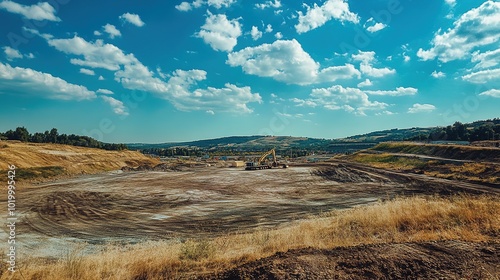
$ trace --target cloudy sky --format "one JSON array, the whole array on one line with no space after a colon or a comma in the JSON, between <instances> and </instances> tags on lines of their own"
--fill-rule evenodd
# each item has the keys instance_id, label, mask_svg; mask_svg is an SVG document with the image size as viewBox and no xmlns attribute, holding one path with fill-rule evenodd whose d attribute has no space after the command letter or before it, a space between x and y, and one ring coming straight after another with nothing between
<instances>
[{"instance_id":1,"label":"cloudy sky","mask_svg":"<svg viewBox=\"0 0 500 280\"><path fill-rule=\"evenodd\" d=\"M325 138L343 137L383 129L441 125L500 117L500 1L410 0L319 0L313 1L271 0L196 0L188 2L151 0L146 5L141 1L99 1L51 0L47 2L3 0L0 6L0 131L25 126L32 132L58 128L61 133L88 135L106 142L147 142L152 143L202 139L236 135L286 135Z\"/></svg>"}]
</instances>

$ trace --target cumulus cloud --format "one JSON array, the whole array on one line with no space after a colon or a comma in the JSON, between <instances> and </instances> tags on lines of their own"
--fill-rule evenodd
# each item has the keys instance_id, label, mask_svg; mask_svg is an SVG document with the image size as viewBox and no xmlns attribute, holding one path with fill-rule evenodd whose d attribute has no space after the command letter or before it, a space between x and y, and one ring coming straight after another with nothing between
<instances>
[{"instance_id":1,"label":"cumulus cloud","mask_svg":"<svg viewBox=\"0 0 500 280\"><path fill-rule=\"evenodd\" d=\"M334 19L338 20L342 22L346 22L359 23L359 16L349 10L349 6L346 0L327 0L323 5L319 6L315 2L313 7L305 5L308 11L304 14L302 11L298 11L298 22L295 26L296 31L299 33L304 33L322 26L327 22Z\"/></svg>"},{"instance_id":2,"label":"cumulus cloud","mask_svg":"<svg viewBox=\"0 0 500 280\"><path fill-rule=\"evenodd\" d=\"M198 37L203 39L205 43L210 45L214 50L219 51L223 51L230 52L237 45L237 41L238 37L242 35L241 26L237 19L228 20L225 14L221 14L215 15L208 12L208 14L205 23L201 28L201 30L195 35Z\"/></svg>"},{"instance_id":3,"label":"cumulus cloud","mask_svg":"<svg viewBox=\"0 0 500 280\"><path fill-rule=\"evenodd\" d=\"M55 15L56 11L48 2L40 2L36 4L30 5L25 5L19 4L15 2L7 0L3 0L5 1L0 2L0 9L3 9L11 13L19 14L28 19L32 20L36 20L43 21L41 20L54 21L60 21L62 20Z\"/></svg>"},{"instance_id":4,"label":"cumulus cloud","mask_svg":"<svg viewBox=\"0 0 500 280\"><path fill-rule=\"evenodd\" d=\"M368 94L373 95L394 96L401 96L414 95L418 93L418 89L410 87L404 88L406 87L399 87L395 89L397 90L389 90L391 91L386 90L368 91L364 91Z\"/></svg>"},{"instance_id":5,"label":"cumulus cloud","mask_svg":"<svg viewBox=\"0 0 500 280\"><path fill-rule=\"evenodd\" d=\"M471 62L476 63L477 63L474 67L474 69L485 69L495 67L499 65L500 63L500 48L492 51L487 51L483 53L477 51L472 54Z\"/></svg>"},{"instance_id":6,"label":"cumulus cloud","mask_svg":"<svg viewBox=\"0 0 500 280\"><path fill-rule=\"evenodd\" d=\"M431 75L433 77L437 79L446 77L446 74L440 71L438 73L436 70L432 72Z\"/></svg>"},{"instance_id":7,"label":"cumulus cloud","mask_svg":"<svg viewBox=\"0 0 500 280\"><path fill-rule=\"evenodd\" d=\"M267 24L265 31L267 33L269 33L273 31L272 25L271 24Z\"/></svg>"},{"instance_id":8,"label":"cumulus cloud","mask_svg":"<svg viewBox=\"0 0 500 280\"><path fill-rule=\"evenodd\" d=\"M95 72L93 70L84 68L81 68L79 72L86 75L94 76L95 74Z\"/></svg>"},{"instance_id":9,"label":"cumulus cloud","mask_svg":"<svg viewBox=\"0 0 500 280\"><path fill-rule=\"evenodd\" d=\"M369 19L368 19L364 25L364 26L368 32L373 33L377 32L386 28L387 26L386 24L375 22L376 21L372 18L371 18Z\"/></svg>"},{"instance_id":10,"label":"cumulus cloud","mask_svg":"<svg viewBox=\"0 0 500 280\"><path fill-rule=\"evenodd\" d=\"M256 7L260 9L264 9L272 7L272 8L276 8L276 9L281 7L281 1L279 0L275 0L273 1L266 1L263 3L259 3L255 4Z\"/></svg>"},{"instance_id":11,"label":"cumulus cloud","mask_svg":"<svg viewBox=\"0 0 500 280\"><path fill-rule=\"evenodd\" d=\"M250 33L252 37L253 40L257 40L262 37L263 32L262 34L261 30L260 32L257 26L252 26L251 32Z\"/></svg>"},{"instance_id":12,"label":"cumulus cloud","mask_svg":"<svg viewBox=\"0 0 500 280\"><path fill-rule=\"evenodd\" d=\"M359 88L363 87L367 87L373 85L372 81L369 79L364 80L366 81L361 82L357 85Z\"/></svg>"},{"instance_id":13,"label":"cumulus cloud","mask_svg":"<svg viewBox=\"0 0 500 280\"><path fill-rule=\"evenodd\" d=\"M44 98L66 100L84 100L96 98L95 92L88 90L86 87L69 83L59 77L55 77L50 74L37 71L29 68L13 67L8 64L4 64L0 62L0 92L18 92L34 94Z\"/></svg>"},{"instance_id":14,"label":"cumulus cloud","mask_svg":"<svg viewBox=\"0 0 500 280\"><path fill-rule=\"evenodd\" d=\"M446 4L447 4L452 7L456 5L456 0L445 0Z\"/></svg>"},{"instance_id":15,"label":"cumulus cloud","mask_svg":"<svg viewBox=\"0 0 500 280\"><path fill-rule=\"evenodd\" d=\"M493 44L499 41L500 37L500 2L489 1L485 1L482 5L467 12L454 22L453 27L445 31L438 30L431 42L432 46L428 51L420 48L416 55L423 60L430 60L437 59L443 62L447 62L460 59L464 59L470 57L470 52L476 48Z\"/></svg>"},{"instance_id":16,"label":"cumulus cloud","mask_svg":"<svg viewBox=\"0 0 500 280\"><path fill-rule=\"evenodd\" d=\"M226 8L229 7L237 1L235 0L206 0L208 1L200 0L196 0L192 2L182 2L178 5L175 6L176 9L180 11L186 12L191 10L194 8L198 8L204 5L210 6L218 9L222 8Z\"/></svg>"},{"instance_id":17,"label":"cumulus cloud","mask_svg":"<svg viewBox=\"0 0 500 280\"><path fill-rule=\"evenodd\" d=\"M182 70L177 70L170 74L168 81L155 77L155 73L151 71L132 54L126 54L119 48L111 44L104 44L101 39L94 42L89 42L76 35L72 38L68 39L49 39L47 43L58 50L77 57L70 60L71 63L92 68L101 68L114 72L114 80L122 84L124 88L149 92L169 101L178 109L186 111L197 110L220 112L249 113L254 110L247 106L251 103L262 103L261 96L257 93L253 93L250 87L239 87L227 82L223 88L197 88L198 82L206 80L207 72L195 69L186 71Z\"/></svg>"},{"instance_id":18,"label":"cumulus cloud","mask_svg":"<svg viewBox=\"0 0 500 280\"><path fill-rule=\"evenodd\" d=\"M108 96L100 96L100 98L110 105L113 110L114 113L120 115L126 116L129 115L127 108L125 106L122 101L120 101L112 97Z\"/></svg>"},{"instance_id":19,"label":"cumulus cloud","mask_svg":"<svg viewBox=\"0 0 500 280\"><path fill-rule=\"evenodd\" d=\"M383 102L371 101L366 93L356 88L345 88L339 85L337 85L327 88L321 88L313 89L310 96L314 103L319 104L329 110L342 110L359 115L366 115L366 111L372 111L370 110L378 111L386 109L389 105Z\"/></svg>"},{"instance_id":20,"label":"cumulus cloud","mask_svg":"<svg viewBox=\"0 0 500 280\"><path fill-rule=\"evenodd\" d=\"M498 89L490 89L492 90L485 91L479 94L481 96L488 96L498 98L500 98L500 90Z\"/></svg>"},{"instance_id":21,"label":"cumulus cloud","mask_svg":"<svg viewBox=\"0 0 500 280\"><path fill-rule=\"evenodd\" d=\"M319 63L313 60L308 53L303 50L299 42L294 39L292 40L278 40L271 44L263 44L259 46L246 48L237 52L229 53L226 63L234 67L241 66L245 73L262 77L270 77L276 80L290 84L297 84L304 85L325 82L331 82L340 79L348 79L360 76L360 72L351 64L329 67L321 69Z\"/></svg>"},{"instance_id":22,"label":"cumulus cloud","mask_svg":"<svg viewBox=\"0 0 500 280\"><path fill-rule=\"evenodd\" d=\"M141 27L145 25L145 24L141 19L139 15L135 14L127 13L125 13L118 18L122 19L125 22L127 22L139 27Z\"/></svg>"},{"instance_id":23,"label":"cumulus cloud","mask_svg":"<svg viewBox=\"0 0 500 280\"><path fill-rule=\"evenodd\" d=\"M283 36L281 32L277 32L275 35L275 38L279 40L283 38Z\"/></svg>"},{"instance_id":24,"label":"cumulus cloud","mask_svg":"<svg viewBox=\"0 0 500 280\"><path fill-rule=\"evenodd\" d=\"M408 113L414 114L415 113L426 113L434 111L437 108L433 105L429 104L421 104L417 103L408 109Z\"/></svg>"},{"instance_id":25,"label":"cumulus cloud","mask_svg":"<svg viewBox=\"0 0 500 280\"><path fill-rule=\"evenodd\" d=\"M95 92L103 94L110 95L114 94L113 91L105 89L99 89Z\"/></svg>"},{"instance_id":26,"label":"cumulus cloud","mask_svg":"<svg viewBox=\"0 0 500 280\"><path fill-rule=\"evenodd\" d=\"M361 73L371 77L381 77L392 74L396 73L395 69L386 68L388 67L380 68L376 68L372 65L377 62L375 56L375 52L371 51L363 52L365 51L360 51L356 54L352 54L352 59L360 62L360 69Z\"/></svg>"},{"instance_id":27,"label":"cumulus cloud","mask_svg":"<svg viewBox=\"0 0 500 280\"><path fill-rule=\"evenodd\" d=\"M500 79L500 68L496 69L491 69L474 72L473 73L462 76L462 79L469 82L477 84L482 84L486 83L490 81L499 81Z\"/></svg>"},{"instance_id":28,"label":"cumulus cloud","mask_svg":"<svg viewBox=\"0 0 500 280\"><path fill-rule=\"evenodd\" d=\"M121 37L121 33L115 26L110 24L105 24L107 25L103 26L104 32L106 32L112 40L113 39L116 37Z\"/></svg>"},{"instance_id":29,"label":"cumulus cloud","mask_svg":"<svg viewBox=\"0 0 500 280\"><path fill-rule=\"evenodd\" d=\"M4 46L6 47L3 47L4 52L7 60L11 61L15 59L22 58L23 58L23 56L19 51L8 46Z\"/></svg>"}]
</instances>

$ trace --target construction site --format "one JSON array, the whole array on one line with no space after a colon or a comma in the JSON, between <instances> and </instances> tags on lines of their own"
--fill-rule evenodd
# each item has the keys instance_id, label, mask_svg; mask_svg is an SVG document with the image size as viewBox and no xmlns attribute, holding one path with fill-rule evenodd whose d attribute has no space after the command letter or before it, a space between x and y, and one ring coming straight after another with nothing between
<instances>
[{"instance_id":1,"label":"construction site","mask_svg":"<svg viewBox=\"0 0 500 280\"><path fill-rule=\"evenodd\" d=\"M81 254L90 256L100 252L108 244L120 244L126 246L151 242L171 242L176 246L190 240L209 240L237 235L286 229L309 219L316 219L327 213L345 213L341 211L392 201L396 199L417 197L453 197L459 194L475 197L490 196L496 197L500 191L495 185L464 180L460 181L426 175L421 172L375 167L344 158L334 158L321 162L294 162L281 160L273 149L247 162L229 161L225 164L175 163L155 162L142 157L132 166L102 173L72 176L65 178L25 184L18 189L19 202L17 208L19 215L17 224L19 257L34 258L57 261L65 258L74 244L85 244ZM42 147L41 152L60 157L80 156L79 152L67 153ZM498 254L493 260L497 265L487 263L490 273L499 273ZM257 268L243 266L233 273L253 273ZM214 279L234 279L226 274L213 274ZM473 245L466 243L449 254L460 254L465 247ZM190 273L182 275L181 279L194 277ZM489 244L488 251L499 246ZM456 246L456 244L445 244L440 246ZM495 226L491 234L497 235ZM293 258L305 252L299 251ZM281 257L273 261L282 261ZM281 271L287 271L286 265Z\"/></svg>"}]
</instances>

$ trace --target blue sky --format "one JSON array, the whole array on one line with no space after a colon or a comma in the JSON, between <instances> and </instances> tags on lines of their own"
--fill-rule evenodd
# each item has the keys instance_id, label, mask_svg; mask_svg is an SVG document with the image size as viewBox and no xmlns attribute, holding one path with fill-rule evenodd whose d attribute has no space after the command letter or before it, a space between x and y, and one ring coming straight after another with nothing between
<instances>
[{"instance_id":1,"label":"blue sky","mask_svg":"<svg viewBox=\"0 0 500 280\"><path fill-rule=\"evenodd\" d=\"M32 132L58 128L60 133L87 135L106 142L141 142L154 143L202 139L236 135L285 135L324 138L337 138L383 129L443 125L499 117L500 89L500 1L410 0L334 0L312 1L259 0L255 1L232 0L150 1L146 5L138 1L95 1L55 0L43 1L0 1L0 131L25 126Z\"/></svg>"}]
</instances>

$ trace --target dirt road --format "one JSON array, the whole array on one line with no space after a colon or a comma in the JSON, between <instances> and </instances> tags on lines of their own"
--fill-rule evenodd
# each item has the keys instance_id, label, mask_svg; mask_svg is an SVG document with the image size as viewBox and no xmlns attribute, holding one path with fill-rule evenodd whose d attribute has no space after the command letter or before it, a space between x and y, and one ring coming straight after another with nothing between
<instances>
[{"instance_id":1,"label":"dirt road","mask_svg":"<svg viewBox=\"0 0 500 280\"><path fill-rule=\"evenodd\" d=\"M278 253L270 257L258 260L218 274L206 276L200 279L323 279L497 279L500 275L500 243L478 243L455 241L440 241L435 242L392 244L368 245L354 247L338 248L330 250L305 249L291 250L285 253Z\"/></svg>"},{"instance_id":2,"label":"dirt road","mask_svg":"<svg viewBox=\"0 0 500 280\"><path fill-rule=\"evenodd\" d=\"M94 244L109 242L138 242L151 239L209 237L236 231L243 232L258 228L276 227L288 222L331 210L348 208L398 196L418 194L436 194L447 195L459 192L478 193L498 193L498 189L428 177L423 175L398 173L352 164L337 163L325 165L297 166L286 169L247 171L239 169L209 167L189 169L177 172L132 172L91 175L37 185L22 190L17 194L20 219L17 231L20 242L31 254L54 255L53 247L64 247L65 240L85 241Z\"/></svg>"}]
</instances>

